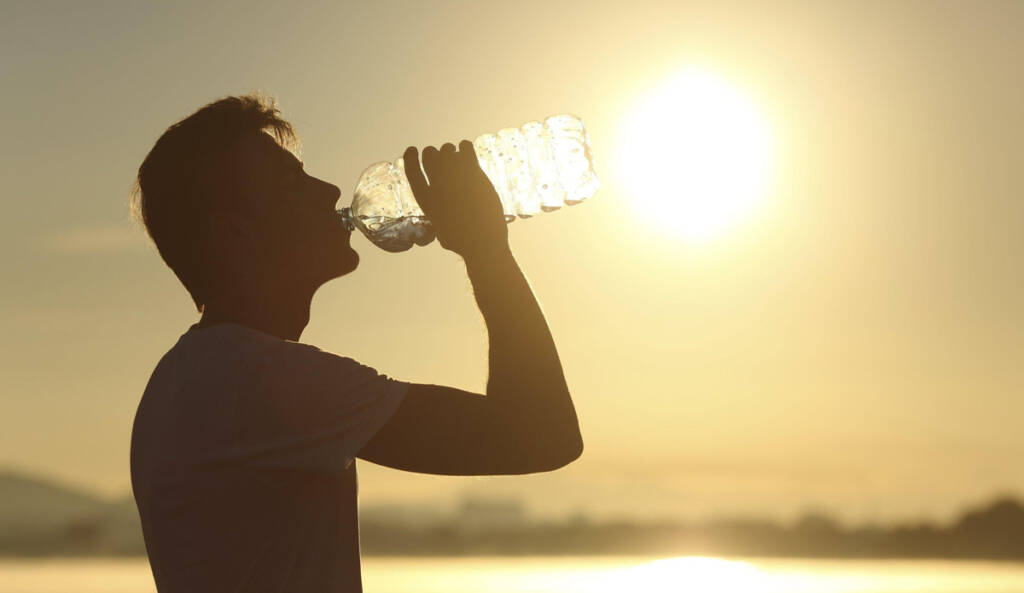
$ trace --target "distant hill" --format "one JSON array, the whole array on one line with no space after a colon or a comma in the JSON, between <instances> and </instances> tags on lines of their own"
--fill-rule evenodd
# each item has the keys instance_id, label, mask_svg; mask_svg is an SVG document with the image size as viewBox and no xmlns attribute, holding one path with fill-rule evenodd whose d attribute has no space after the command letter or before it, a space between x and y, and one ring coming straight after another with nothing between
<instances>
[{"instance_id":1,"label":"distant hill","mask_svg":"<svg viewBox=\"0 0 1024 593\"><path fill-rule=\"evenodd\" d=\"M128 498L116 501L106 501L88 492L47 479L9 471L0 471L0 555L136 555L145 553L140 524L134 502Z\"/></svg>"},{"instance_id":2,"label":"distant hill","mask_svg":"<svg viewBox=\"0 0 1024 593\"><path fill-rule=\"evenodd\" d=\"M3 503L0 507L0 524L6 525L17 524L32 524L40 527L53 524L61 524L71 519L103 512L109 504L89 493L37 477L33 477L8 471L0 471L0 499Z\"/></svg>"}]
</instances>

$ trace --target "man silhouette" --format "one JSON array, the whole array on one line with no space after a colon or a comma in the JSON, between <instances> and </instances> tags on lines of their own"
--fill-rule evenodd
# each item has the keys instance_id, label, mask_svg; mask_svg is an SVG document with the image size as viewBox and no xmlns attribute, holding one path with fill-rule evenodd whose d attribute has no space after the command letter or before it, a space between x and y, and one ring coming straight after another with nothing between
<instances>
[{"instance_id":1,"label":"man silhouette","mask_svg":"<svg viewBox=\"0 0 1024 593\"><path fill-rule=\"evenodd\" d=\"M406 168L415 196L431 222L442 247L462 257L489 335L489 374L485 396L443 386L397 382L360 363L298 342L308 321L311 298L321 284L356 270L359 260L335 208L340 189L310 175L287 147L295 136L272 102L257 95L220 99L172 126L159 138L139 169L134 204L162 257L191 295L202 316L159 361L145 390L134 421L131 452L132 483L156 586L160 592L361 592L355 457L406 471L452 475L523 474L557 469L579 457L583 447L575 412L550 332L529 286L510 251L499 199L478 165L470 142L423 149L424 179L415 147L405 151Z\"/></svg>"}]
</instances>

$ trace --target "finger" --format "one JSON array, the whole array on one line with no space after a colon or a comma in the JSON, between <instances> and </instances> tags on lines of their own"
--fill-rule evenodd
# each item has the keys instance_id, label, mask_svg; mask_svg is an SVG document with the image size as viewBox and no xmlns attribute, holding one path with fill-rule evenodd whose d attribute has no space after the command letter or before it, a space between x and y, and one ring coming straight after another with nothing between
<instances>
[{"instance_id":1,"label":"finger","mask_svg":"<svg viewBox=\"0 0 1024 593\"><path fill-rule=\"evenodd\" d=\"M428 183L432 182L431 177L436 177L439 170L438 168L439 154L438 150L432 146L426 146L422 152L422 165L427 177Z\"/></svg>"},{"instance_id":2,"label":"finger","mask_svg":"<svg viewBox=\"0 0 1024 593\"><path fill-rule=\"evenodd\" d=\"M440 153L446 163L452 163L456 162L457 156L455 145L449 142L442 145L440 149Z\"/></svg>"},{"instance_id":3,"label":"finger","mask_svg":"<svg viewBox=\"0 0 1024 593\"><path fill-rule=\"evenodd\" d=\"M478 162L474 146L472 142L468 140L462 140L459 145L459 149L460 153L466 160L470 160L475 163Z\"/></svg>"},{"instance_id":4,"label":"finger","mask_svg":"<svg viewBox=\"0 0 1024 593\"><path fill-rule=\"evenodd\" d=\"M428 192L428 187L420 166L420 161L418 156L416 147L410 145L405 151L403 155L405 174L408 180L414 195L418 203L423 201Z\"/></svg>"}]
</instances>

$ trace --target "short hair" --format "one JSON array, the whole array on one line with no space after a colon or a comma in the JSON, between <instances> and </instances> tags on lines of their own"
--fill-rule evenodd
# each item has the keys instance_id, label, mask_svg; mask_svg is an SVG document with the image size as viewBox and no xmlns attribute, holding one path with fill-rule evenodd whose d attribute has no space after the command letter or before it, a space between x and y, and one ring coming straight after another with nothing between
<instances>
[{"instance_id":1,"label":"short hair","mask_svg":"<svg viewBox=\"0 0 1024 593\"><path fill-rule=\"evenodd\" d=\"M282 119L275 100L257 93L226 97L206 105L188 117L172 125L161 135L140 166L130 201L133 214L142 222L162 258L189 292L199 312L203 312L207 291L205 284L205 246L210 207L217 198L217 176L209 174L225 164L225 158L241 139L255 132L271 131L277 142L285 148L297 149L297 138L290 123Z\"/></svg>"}]
</instances>

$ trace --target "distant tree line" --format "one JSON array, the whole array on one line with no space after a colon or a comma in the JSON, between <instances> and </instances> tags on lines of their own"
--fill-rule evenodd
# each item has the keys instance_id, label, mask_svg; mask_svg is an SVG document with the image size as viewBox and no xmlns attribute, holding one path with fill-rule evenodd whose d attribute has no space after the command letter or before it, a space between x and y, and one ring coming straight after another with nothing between
<instances>
[{"instance_id":1,"label":"distant tree line","mask_svg":"<svg viewBox=\"0 0 1024 593\"><path fill-rule=\"evenodd\" d=\"M808 515L789 525L759 520L720 520L696 523L615 521L595 522L581 516L558 522L532 522L518 505L464 505L462 514L424 519L425 513L365 513L361 523L362 552L369 555L527 555L644 554L811 557L898 558L958 558L1024 560L1024 506L1016 499L1004 498L965 513L946 527L925 523L877 527L846 528L826 515ZM0 472L0 556L136 556L146 554L138 518L133 500L104 501L86 493L26 476Z\"/></svg>"},{"instance_id":2,"label":"distant tree line","mask_svg":"<svg viewBox=\"0 0 1024 593\"><path fill-rule=\"evenodd\" d=\"M844 528L825 515L810 515L789 526L768 521L748 520L721 520L701 523L663 522L642 523L627 521L596 523L578 519L561 523L537 523L481 529L453 523L414 528L380 522L363 523L361 538L364 553L384 555L566 555L589 554L648 554L805 557L892 558L952 558L1024 560L1024 505L1013 499L1001 499L980 509L967 512L947 528L925 523L884 527Z\"/></svg>"}]
</instances>

